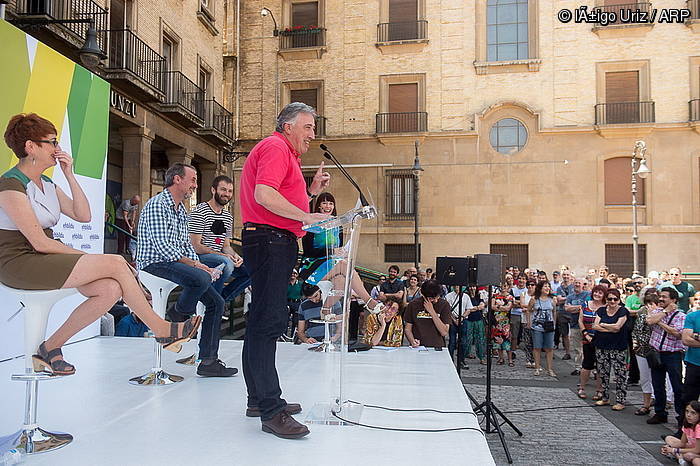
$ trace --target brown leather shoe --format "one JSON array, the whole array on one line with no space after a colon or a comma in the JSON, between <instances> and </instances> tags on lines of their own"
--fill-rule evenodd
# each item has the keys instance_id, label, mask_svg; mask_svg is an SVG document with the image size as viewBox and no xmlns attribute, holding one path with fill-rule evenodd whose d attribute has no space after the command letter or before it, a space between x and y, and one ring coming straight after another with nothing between
<instances>
[{"instance_id":1,"label":"brown leather shoe","mask_svg":"<svg viewBox=\"0 0 700 466\"><path fill-rule=\"evenodd\" d=\"M304 437L310 433L309 429L304 425L298 422L283 410L268 421L262 421L262 429L264 432L271 433L278 437L288 439L296 439Z\"/></svg>"},{"instance_id":2,"label":"brown leather shoe","mask_svg":"<svg viewBox=\"0 0 700 466\"><path fill-rule=\"evenodd\" d=\"M286 405L283 411L290 415L294 415L300 413L302 409L301 405L296 403L292 403ZM246 411L246 417L261 417L261 412L258 407L248 407Z\"/></svg>"}]
</instances>

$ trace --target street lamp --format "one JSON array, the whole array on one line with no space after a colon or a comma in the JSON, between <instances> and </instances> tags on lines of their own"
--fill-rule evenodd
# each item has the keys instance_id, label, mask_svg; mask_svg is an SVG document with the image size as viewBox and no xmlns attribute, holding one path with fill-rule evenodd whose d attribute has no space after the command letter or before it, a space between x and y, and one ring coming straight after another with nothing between
<instances>
[{"instance_id":1,"label":"street lamp","mask_svg":"<svg viewBox=\"0 0 700 466\"><path fill-rule=\"evenodd\" d=\"M262 17L266 17L269 15L273 21L274 26L273 35L278 37L279 33L277 23L273 14L271 10L265 7L263 7L260 12L260 13Z\"/></svg>"},{"instance_id":2,"label":"street lamp","mask_svg":"<svg viewBox=\"0 0 700 466\"><path fill-rule=\"evenodd\" d=\"M419 238L419 215L418 211L419 201L419 179L422 171L424 171L420 164L420 160L418 148L419 146L419 141L415 140L415 157L413 166L411 169L413 176L413 197L414 227L414 265L417 271L419 267L419 245L420 247Z\"/></svg>"},{"instance_id":3,"label":"street lamp","mask_svg":"<svg viewBox=\"0 0 700 466\"><path fill-rule=\"evenodd\" d=\"M632 168L632 180L631 191L632 195L633 245L633 275L639 275L639 263L638 240L637 205L637 175L644 180L651 172L646 163L646 146L645 141L636 141L633 151L631 164Z\"/></svg>"}]
</instances>

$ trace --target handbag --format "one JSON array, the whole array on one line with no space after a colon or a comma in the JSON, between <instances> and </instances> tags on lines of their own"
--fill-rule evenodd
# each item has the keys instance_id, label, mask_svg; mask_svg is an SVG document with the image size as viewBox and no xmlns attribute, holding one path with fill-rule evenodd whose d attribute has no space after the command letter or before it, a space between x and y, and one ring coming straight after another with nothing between
<instances>
[{"instance_id":1,"label":"handbag","mask_svg":"<svg viewBox=\"0 0 700 466\"><path fill-rule=\"evenodd\" d=\"M544 333L550 333L555 331L555 325L553 320L544 320L540 321L543 328ZM539 306L537 310L542 311L540 300L538 298L538 304ZM545 315L546 317L546 312Z\"/></svg>"},{"instance_id":2,"label":"handbag","mask_svg":"<svg viewBox=\"0 0 700 466\"><path fill-rule=\"evenodd\" d=\"M659 369L663 367L663 364L661 360L659 351L652 347L646 356L647 361L650 369ZM668 333L664 330L662 338L659 347L662 348ZM676 315L680 311L676 311L671 317L668 322L672 322Z\"/></svg>"}]
</instances>

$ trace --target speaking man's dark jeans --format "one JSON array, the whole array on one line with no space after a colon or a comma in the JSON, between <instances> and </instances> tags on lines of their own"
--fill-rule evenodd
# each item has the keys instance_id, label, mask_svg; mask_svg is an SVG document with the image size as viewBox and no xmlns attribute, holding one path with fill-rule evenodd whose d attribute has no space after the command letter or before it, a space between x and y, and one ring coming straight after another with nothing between
<instances>
[{"instance_id":1,"label":"speaking man's dark jeans","mask_svg":"<svg viewBox=\"0 0 700 466\"><path fill-rule=\"evenodd\" d=\"M666 374L668 374L674 394L674 403L676 412L679 418L683 416L685 408L683 404L682 368L683 352L659 352L660 359L663 366L657 369L651 368L651 375L655 401L654 406L655 414L662 416L667 416L666 405L667 398L666 389Z\"/></svg>"},{"instance_id":2,"label":"speaking man's dark jeans","mask_svg":"<svg viewBox=\"0 0 700 466\"><path fill-rule=\"evenodd\" d=\"M280 397L282 393L275 364L277 339L286 331L288 316L286 296L290 275L297 260L298 246L296 236L259 228L253 231L244 229L242 233L242 246L243 258L251 278L252 294L248 315L242 355L243 372L247 388L249 407L257 406L261 412L261 421L269 420L284 409L287 403Z\"/></svg>"},{"instance_id":3,"label":"speaking man's dark jeans","mask_svg":"<svg viewBox=\"0 0 700 466\"><path fill-rule=\"evenodd\" d=\"M218 359L221 320L224 309L224 301L220 294L213 288L210 274L203 270L192 267L180 262L163 262L149 265L144 270L149 273L176 283L182 287L182 291L176 304L175 311L190 316L195 314L197 302L202 302L206 308L204 318L201 326L199 340L199 359L209 361Z\"/></svg>"}]
</instances>

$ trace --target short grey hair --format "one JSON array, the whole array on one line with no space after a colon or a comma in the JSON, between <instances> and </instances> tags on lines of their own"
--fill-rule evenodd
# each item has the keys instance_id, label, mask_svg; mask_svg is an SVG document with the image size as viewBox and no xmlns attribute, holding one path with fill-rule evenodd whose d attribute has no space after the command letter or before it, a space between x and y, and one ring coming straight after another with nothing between
<instances>
[{"instance_id":1,"label":"short grey hair","mask_svg":"<svg viewBox=\"0 0 700 466\"><path fill-rule=\"evenodd\" d=\"M314 108L306 104L299 102L294 102L285 106L279 114L277 118L276 129L277 132L283 132L285 123L293 124L300 113L308 113L316 117L316 112Z\"/></svg>"},{"instance_id":2,"label":"short grey hair","mask_svg":"<svg viewBox=\"0 0 700 466\"><path fill-rule=\"evenodd\" d=\"M179 162L175 162L172 166L168 168L164 176L165 187L171 187L174 183L174 178L176 175L184 178L185 172L186 167L193 169L196 173L196 168L192 165Z\"/></svg>"}]
</instances>

